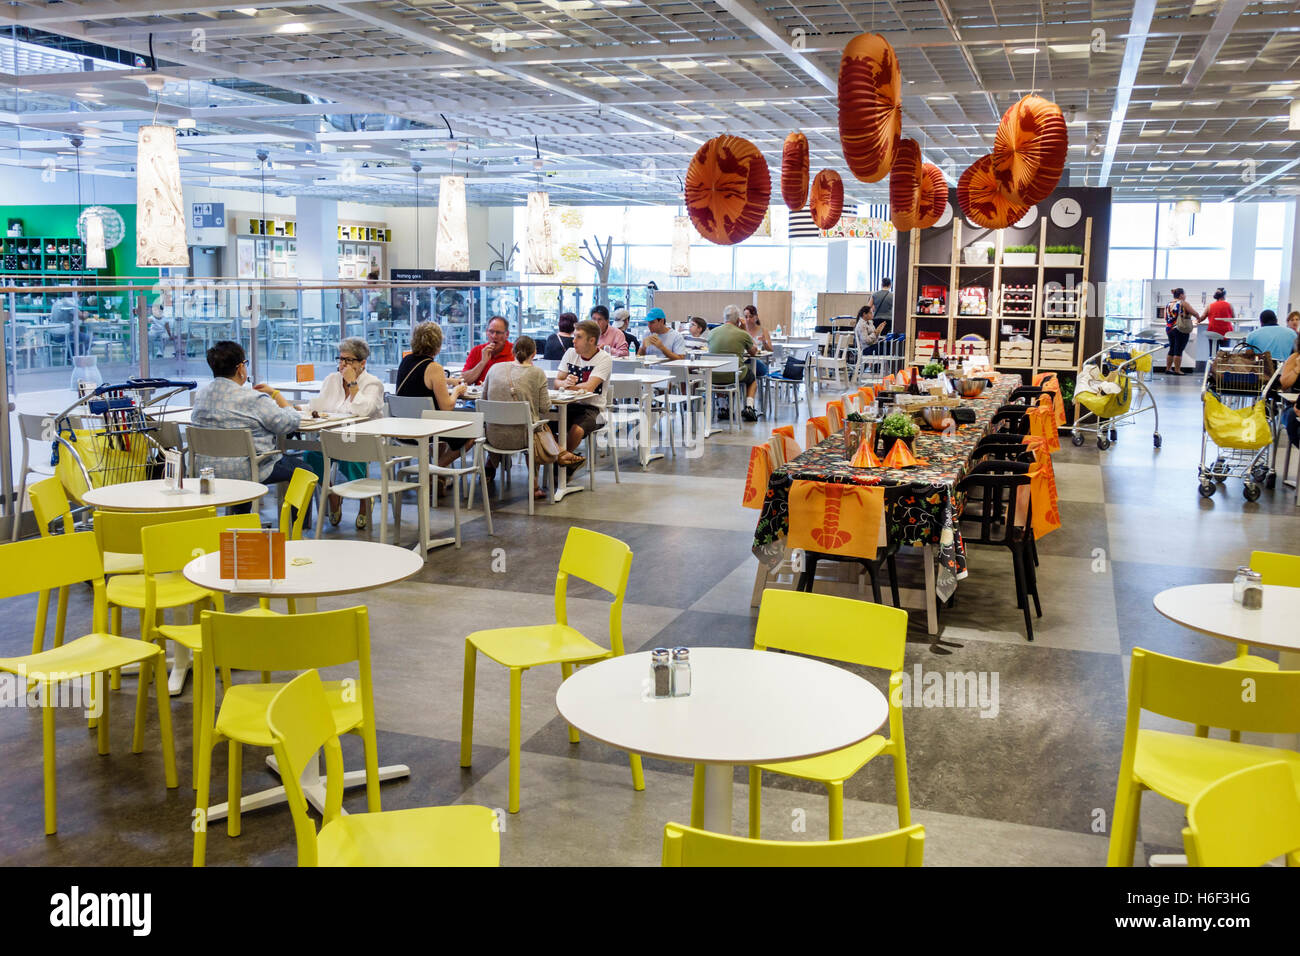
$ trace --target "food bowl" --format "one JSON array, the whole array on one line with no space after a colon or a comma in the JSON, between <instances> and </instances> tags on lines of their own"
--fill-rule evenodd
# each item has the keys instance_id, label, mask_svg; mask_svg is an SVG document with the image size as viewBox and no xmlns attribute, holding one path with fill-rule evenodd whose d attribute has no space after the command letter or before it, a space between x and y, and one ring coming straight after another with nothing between
<instances>
[{"instance_id":1,"label":"food bowl","mask_svg":"<svg viewBox=\"0 0 1300 956\"><path fill-rule=\"evenodd\" d=\"M927 427L932 430L937 431L942 430L944 422L948 420L950 416L950 411L947 407L939 406L927 406L920 409L920 413Z\"/></svg>"},{"instance_id":2,"label":"food bowl","mask_svg":"<svg viewBox=\"0 0 1300 956\"><path fill-rule=\"evenodd\" d=\"M982 378L961 378L956 381L956 386L961 397L969 399L979 397L982 393L987 384L987 380Z\"/></svg>"}]
</instances>

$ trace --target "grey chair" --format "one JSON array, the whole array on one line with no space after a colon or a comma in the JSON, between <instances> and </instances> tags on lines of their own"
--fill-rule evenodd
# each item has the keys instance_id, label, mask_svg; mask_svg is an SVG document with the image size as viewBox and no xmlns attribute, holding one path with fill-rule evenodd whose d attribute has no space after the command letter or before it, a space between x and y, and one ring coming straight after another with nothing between
<instances>
[{"instance_id":1,"label":"grey chair","mask_svg":"<svg viewBox=\"0 0 1300 956\"><path fill-rule=\"evenodd\" d=\"M50 461L50 445L54 438L54 422L53 417L27 413L18 413L22 454L20 470L20 480L12 515L11 541L17 541L21 524L22 509L29 476L36 475L42 478L50 476L55 473ZM38 452L33 460L31 452L33 442L38 443Z\"/></svg>"},{"instance_id":2,"label":"grey chair","mask_svg":"<svg viewBox=\"0 0 1300 956\"><path fill-rule=\"evenodd\" d=\"M537 466L531 434L537 429L548 427L547 421L535 421L532 416L532 408L528 402L520 401L499 402L480 399L476 404L477 411L482 415L485 428L485 439L482 450L502 456L505 479L509 477L508 461L515 455L526 455L528 470L527 494L529 515L535 515L535 503L532 491L532 484ZM525 447L507 448L494 445L486 437L486 425L518 426L527 430L528 440ZM549 467L543 469L545 479L552 484L553 469ZM502 494L498 489L498 501Z\"/></svg>"},{"instance_id":3,"label":"grey chair","mask_svg":"<svg viewBox=\"0 0 1300 956\"><path fill-rule=\"evenodd\" d=\"M399 480L396 476L397 466L410 460L410 455L400 454L400 448L377 436L358 434L345 427L320 431L324 478L318 488L323 516L329 494L356 500L380 499L380 543L388 543L388 523L386 507L391 503L395 524L394 541L400 541L401 523L401 500L403 492L420 488L417 482ZM335 485L331 484L333 462L378 463L380 478L363 477ZM316 522L316 539L320 537L325 520Z\"/></svg>"},{"instance_id":4,"label":"grey chair","mask_svg":"<svg viewBox=\"0 0 1300 956\"><path fill-rule=\"evenodd\" d=\"M412 397L387 394L385 400L389 417L410 418L419 418L426 411L437 410L433 397Z\"/></svg>"},{"instance_id":5,"label":"grey chair","mask_svg":"<svg viewBox=\"0 0 1300 956\"><path fill-rule=\"evenodd\" d=\"M230 429L205 427L190 425L187 429L187 439L190 458L190 474L197 474L200 467L197 462L198 457L213 458L240 459L248 463L250 481L259 481L261 463L266 459L278 455L279 451L260 454L256 451L251 431L247 429Z\"/></svg>"}]
</instances>

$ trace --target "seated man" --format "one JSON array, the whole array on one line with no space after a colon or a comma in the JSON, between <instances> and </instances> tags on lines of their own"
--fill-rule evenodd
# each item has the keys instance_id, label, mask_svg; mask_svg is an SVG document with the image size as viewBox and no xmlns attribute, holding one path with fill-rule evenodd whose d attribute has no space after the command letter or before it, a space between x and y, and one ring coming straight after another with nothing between
<instances>
[{"instance_id":1,"label":"seated man","mask_svg":"<svg viewBox=\"0 0 1300 956\"><path fill-rule=\"evenodd\" d=\"M488 341L471 349L466 359L461 379L466 385L473 385L485 382L487 373L494 365L513 361L513 350L508 335L508 322L503 316L493 316L489 321L487 327Z\"/></svg>"},{"instance_id":2,"label":"seated man","mask_svg":"<svg viewBox=\"0 0 1300 956\"><path fill-rule=\"evenodd\" d=\"M205 354L214 379L196 393L193 405L192 422L196 427L246 429L251 431L257 454L276 453L261 460L256 480L268 484L290 481L295 469L306 467L299 456L278 453L278 438L298 429L302 415L278 392L265 384L244 388L249 379L244 349L238 342L218 340ZM249 479L248 462L241 458L215 458L196 456L197 469L212 467L217 478ZM249 503L232 507L233 513L245 513L252 509Z\"/></svg>"},{"instance_id":3,"label":"seated man","mask_svg":"<svg viewBox=\"0 0 1300 956\"><path fill-rule=\"evenodd\" d=\"M556 388L586 392L589 396L569 406L567 414L568 435L561 438L570 453L576 453L586 435L603 424L603 413L605 405L604 384L610 380L612 369L612 357L599 347L600 328L595 321L587 320L577 324L574 334L573 346L567 350L556 373ZM567 466L570 474L581 466L581 461Z\"/></svg>"},{"instance_id":4,"label":"seated man","mask_svg":"<svg viewBox=\"0 0 1300 956\"><path fill-rule=\"evenodd\" d=\"M599 332L598 347L615 357L626 358L629 353L628 344L621 330L611 323L608 309L602 305L597 305L590 310L590 320L596 322Z\"/></svg>"},{"instance_id":5,"label":"seated man","mask_svg":"<svg viewBox=\"0 0 1300 956\"><path fill-rule=\"evenodd\" d=\"M1249 333L1244 342L1262 352L1268 352L1281 364L1294 350L1297 339L1297 333L1287 327L1278 325L1276 313L1270 309L1264 309L1259 315L1260 327Z\"/></svg>"},{"instance_id":6,"label":"seated man","mask_svg":"<svg viewBox=\"0 0 1300 956\"><path fill-rule=\"evenodd\" d=\"M758 421L758 414L755 408L755 398L757 387L757 380L753 368L744 358L757 354L757 349L754 340L741 326L742 317L740 309L734 305L728 305L724 310L724 323L711 331L708 337L708 351L712 354L734 354L740 357L740 382L746 386L746 399L742 416L745 421ZM715 373L712 378L716 384L732 384L731 372ZM734 409L729 413L734 415Z\"/></svg>"},{"instance_id":7,"label":"seated man","mask_svg":"<svg viewBox=\"0 0 1300 956\"><path fill-rule=\"evenodd\" d=\"M669 360L679 360L685 358L687 347L684 336L679 332L669 327L664 310L652 307L646 314L649 332L645 340L640 346L638 354L644 356L662 356Z\"/></svg>"},{"instance_id":8,"label":"seated man","mask_svg":"<svg viewBox=\"0 0 1300 956\"><path fill-rule=\"evenodd\" d=\"M630 311L626 308L619 308L614 311L611 318L611 322L622 334L628 349L628 355L639 353L639 340L630 332Z\"/></svg>"}]
</instances>

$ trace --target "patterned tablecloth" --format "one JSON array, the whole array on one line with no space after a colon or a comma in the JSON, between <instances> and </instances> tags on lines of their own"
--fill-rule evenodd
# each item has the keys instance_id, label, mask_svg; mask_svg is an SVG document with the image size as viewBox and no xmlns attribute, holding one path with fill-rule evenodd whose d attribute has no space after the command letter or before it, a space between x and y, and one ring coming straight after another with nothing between
<instances>
[{"instance_id":1,"label":"patterned tablecloth","mask_svg":"<svg viewBox=\"0 0 1300 956\"><path fill-rule=\"evenodd\" d=\"M914 457L927 463L907 469L855 468L849 464L842 435L831 436L772 473L757 526L753 552L758 559L774 569L783 558L788 522L788 496L792 481L803 480L885 486L886 523L890 542L908 546L938 545L941 575L951 582L966 576L966 561L957 521L956 487L968 471L976 444L989 430L991 419L1013 390L1023 384L1019 376L1003 374L978 398L961 402L975 410L977 421L959 427L952 436L923 431L914 441Z\"/></svg>"}]
</instances>

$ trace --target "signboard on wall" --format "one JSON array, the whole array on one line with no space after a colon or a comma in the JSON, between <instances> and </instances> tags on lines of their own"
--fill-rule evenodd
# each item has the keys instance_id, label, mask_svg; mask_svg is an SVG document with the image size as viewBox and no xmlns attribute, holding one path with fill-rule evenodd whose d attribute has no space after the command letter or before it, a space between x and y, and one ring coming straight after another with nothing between
<instances>
[{"instance_id":1,"label":"signboard on wall","mask_svg":"<svg viewBox=\"0 0 1300 956\"><path fill-rule=\"evenodd\" d=\"M427 269L390 269L390 281L404 281L430 283L469 282L475 282L480 281L480 274L476 271L450 271Z\"/></svg>"},{"instance_id":2,"label":"signboard on wall","mask_svg":"<svg viewBox=\"0 0 1300 956\"><path fill-rule=\"evenodd\" d=\"M190 214L186 225L187 244L191 246L226 246L228 239L228 232L226 222L225 203L200 202L190 203Z\"/></svg>"}]
</instances>

